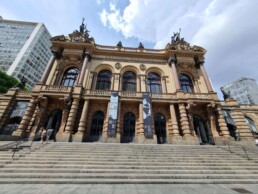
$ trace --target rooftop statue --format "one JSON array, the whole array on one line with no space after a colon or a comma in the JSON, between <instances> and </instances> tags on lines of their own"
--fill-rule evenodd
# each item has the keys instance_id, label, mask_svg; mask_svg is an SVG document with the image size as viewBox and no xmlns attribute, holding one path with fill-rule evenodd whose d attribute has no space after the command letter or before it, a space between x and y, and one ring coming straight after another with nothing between
<instances>
[{"instance_id":1,"label":"rooftop statue","mask_svg":"<svg viewBox=\"0 0 258 194\"><path fill-rule=\"evenodd\" d=\"M173 36L171 38L171 44L176 42L179 41L183 41L184 39L185 38L180 38L181 29L180 27L179 32L174 32Z\"/></svg>"},{"instance_id":2,"label":"rooftop statue","mask_svg":"<svg viewBox=\"0 0 258 194\"><path fill-rule=\"evenodd\" d=\"M120 40L117 44L117 47L123 47L122 42Z\"/></svg>"},{"instance_id":3,"label":"rooftop statue","mask_svg":"<svg viewBox=\"0 0 258 194\"><path fill-rule=\"evenodd\" d=\"M144 47L142 43L140 41L138 48L139 48L143 49Z\"/></svg>"}]
</instances>

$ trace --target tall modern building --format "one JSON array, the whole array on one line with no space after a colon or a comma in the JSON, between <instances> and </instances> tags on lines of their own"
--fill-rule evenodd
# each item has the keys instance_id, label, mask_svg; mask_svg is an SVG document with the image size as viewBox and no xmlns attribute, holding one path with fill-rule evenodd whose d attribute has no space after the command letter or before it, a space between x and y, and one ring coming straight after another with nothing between
<instances>
[{"instance_id":1,"label":"tall modern building","mask_svg":"<svg viewBox=\"0 0 258 194\"><path fill-rule=\"evenodd\" d=\"M49 48L51 44L50 40L51 36L47 29L43 23L35 23L31 22L17 21L7 20L0 18L0 69L10 75L20 79L24 76L27 80L27 84L29 88L33 87L35 83L39 81L51 56L51 51Z\"/></svg>"},{"instance_id":2,"label":"tall modern building","mask_svg":"<svg viewBox=\"0 0 258 194\"><path fill-rule=\"evenodd\" d=\"M256 79L247 78L243 77L226 85L222 87L221 86L221 90L228 94L231 98L233 98L240 104L258 104L258 86L255 80Z\"/></svg>"}]
</instances>

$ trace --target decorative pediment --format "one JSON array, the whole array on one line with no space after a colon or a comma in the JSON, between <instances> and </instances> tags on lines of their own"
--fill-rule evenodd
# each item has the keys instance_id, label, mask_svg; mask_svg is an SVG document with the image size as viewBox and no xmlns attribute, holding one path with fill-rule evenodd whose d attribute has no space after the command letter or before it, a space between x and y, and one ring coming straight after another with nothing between
<instances>
[{"instance_id":1,"label":"decorative pediment","mask_svg":"<svg viewBox=\"0 0 258 194\"><path fill-rule=\"evenodd\" d=\"M52 41L62 41L62 42L66 41L66 39L64 35L60 35L58 36L53 37L49 40Z\"/></svg>"},{"instance_id":2,"label":"decorative pediment","mask_svg":"<svg viewBox=\"0 0 258 194\"><path fill-rule=\"evenodd\" d=\"M207 51L203 48L199 46L194 45L192 48L193 51L197 52L201 52L206 53Z\"/></svg>"}]
</instances>

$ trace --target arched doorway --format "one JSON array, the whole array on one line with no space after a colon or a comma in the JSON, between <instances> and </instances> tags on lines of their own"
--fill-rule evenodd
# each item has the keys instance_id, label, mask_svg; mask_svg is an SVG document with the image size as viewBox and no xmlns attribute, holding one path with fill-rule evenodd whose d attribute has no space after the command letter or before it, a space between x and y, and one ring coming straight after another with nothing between
<instances>
[{"instance_id":1,"label":"arched doorway","mask_svg":"<svg viewBox=\"0 0 258 194\"><path fill-rule=\"evenodd\" d=\"M123 135L121 139L121 143L126 143L133 142L135 137L135 116L132 112L128 112L124 114L123 123Z\"/></svg>"},{"instance_id":2,"label":"arched doorway","mask_svg":"<svg viewBox=\"0 0 258 194\"><path fill-rule=\"evenodd\" d=\"M101 139L103 127L104 117L104 113L101 111L97 111L93 114L91 124L90 135L88 140L91 142L98 141Z\"/></svg>"},{"instance_id":3,"label":"arched doorway","mask_svg":"<svg viewBox=\"0 0 258 194\"><path fill-rule=\"evenodd\" d=\"M52 111L48 119L46 126L46 130L51 129L53 129L53 131L49 138L50 140L52 140L50 139L55 140L55 136L56 134L59 130L61 122L62 114L62 110L58 109L56 109Z\"/></svg>"},{"instance_id":4,"label":"arched doorway","mask_svg":"<svg viewBox=\"0 0 258 194\"><path fill-rule=\"evenodd\" d=\"M194 115L193 118L194 128L195 132L199 139L200 140L200 144L214 144L213 137L212 139L212 134L209 127L207 122L204 122L202 118L200 116L196 115Z\"/></svg>"},{"instance_id":5,"label":"arched doorway","mask_svg":"<svg viewBox=\"0 0 258 194\"><path fill-rule=\"evenodd\" d=\"M161 113L157 113L155 116L155 133L157 137L157 142L158 144L162 144L166 143L166 121L165 117Z\"/></svg>"}]
</instances>

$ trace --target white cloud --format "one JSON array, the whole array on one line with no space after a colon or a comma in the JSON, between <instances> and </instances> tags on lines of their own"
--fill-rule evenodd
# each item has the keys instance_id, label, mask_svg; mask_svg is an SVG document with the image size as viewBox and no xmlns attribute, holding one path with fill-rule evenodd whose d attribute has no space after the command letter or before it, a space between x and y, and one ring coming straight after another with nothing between
<instances>
[{"instance_id":1,"label":"white cloud","mask_svg":"<svg viewBox=\"0 0 258 194\"><path fill-rule=\"evenodd\" d=\"M97 4L99 5L103 3L104 3L105 0L97 0Z\"/></svg>"}]
</instances>

